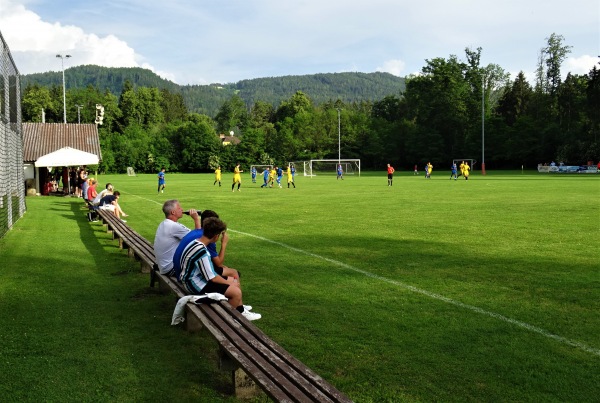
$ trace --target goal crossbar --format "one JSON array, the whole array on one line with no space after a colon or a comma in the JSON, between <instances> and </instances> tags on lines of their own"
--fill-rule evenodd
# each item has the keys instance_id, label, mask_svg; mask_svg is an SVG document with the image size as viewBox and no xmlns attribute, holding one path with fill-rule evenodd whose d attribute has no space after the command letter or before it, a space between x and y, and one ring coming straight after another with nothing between
<instances>
[{"instance_id":1,"label":"goal crossbar","mask_svg":"<svg viewBox=\"0 0 600 403\"><path fill-rule=\"evenodd\" d=\"M336 172L338 165L342 164L343 166L344 173L349 174L354 174L354 170L358 171L358 175L360 176L361 168L361 159L313 159L309 161L304 161L304 176L309 176L311 177L316 176L317 172L316 171L315 166L321 163L327 164L334 165L332 172Z\"/></svg>"}]
</instances>

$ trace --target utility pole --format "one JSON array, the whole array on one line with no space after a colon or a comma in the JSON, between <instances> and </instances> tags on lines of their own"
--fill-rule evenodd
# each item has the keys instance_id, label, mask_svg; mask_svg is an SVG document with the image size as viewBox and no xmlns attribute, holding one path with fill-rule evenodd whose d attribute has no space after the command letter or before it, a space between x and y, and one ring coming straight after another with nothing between
<instances>
[{"instance_id":1,"label":"utility pole","mask_svg":"<svg viewBox=\"0 0 600 403\"><path fill-rule=\"evenodd\" d=\"M82 105L74 105L77 107L78 119L78 124L80 124L80 109L84 106Z\"/></svg>"}]
</instances>

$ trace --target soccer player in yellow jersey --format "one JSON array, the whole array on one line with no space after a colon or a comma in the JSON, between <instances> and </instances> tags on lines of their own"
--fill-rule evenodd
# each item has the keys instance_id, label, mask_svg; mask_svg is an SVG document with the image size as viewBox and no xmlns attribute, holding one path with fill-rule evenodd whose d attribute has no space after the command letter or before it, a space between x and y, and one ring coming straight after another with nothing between
<instances>
[{"instance_id":1,"label":"soccer player in yellow jersey","mask_svg":"<svg viewBox=\"0 0 600 403\"><path fill-rule=\"evenodd\" d=\"M290 165L288 165L286 170L287 180L287 185L288 189L290 187L290 183L292 184L294 188L296 188Z\"/></svg>"},{"instance_id":2,"label":"soccer player in yellow jersey","mask_svg":"<svg viewBox=\"0 0 600 403\"><path fill-rule=\"evenodd\" d=\"M460 173L458 176L459 177L464 175L464 171L465 163L466 162L462 161L459 167Z\"/></svg>"},{"instance_id":3,"label":"soccer player in yellow jersey","mask_svg":"<svg viewBox=\"0 0 600 403\"><path fill-rule=\"evenodd\" d=\"M236 182L238 186L236 190L240 191L241 181L241 173L244 172L240 169L240 165L241 164L237 163L234 169L234 175L233 177L232 192L236 191L234 189Z\"/></svg>"},{"instance_id":4,"label":"soccer player in yellow jersey","mask_svg":"<svg viewBox=\"0 0 600 403\"><path fill-rule=\"evenodd\" d=\"M221 168L219 165L215 171L215 180L213 186L218 182L219 183L219 187L221 187Z\"/></svg>"},{"instance_id":5,"label":"soccer player in yellow jersey","mask_svg":"<svg viewBox=\"0 0 600 403\"><path fill-rule=\"evenodd\" d=\"M469 176L470 167L467 162L466 164L465 162L463 169L463 175L465 178L465 180L468 180Z\"/></svg>"},{"instance_id":6,"label":"soccer player in yellow jersey","mask_svg":"<svg viewBox=\"0 0 600 403\"><path fill-rule=\"evenodd\" d=\"M276 172L275 168L274 168L270 170L269 177L269 187L271 187L272 188L275 182Z\"/></svg>"}]
</instances>

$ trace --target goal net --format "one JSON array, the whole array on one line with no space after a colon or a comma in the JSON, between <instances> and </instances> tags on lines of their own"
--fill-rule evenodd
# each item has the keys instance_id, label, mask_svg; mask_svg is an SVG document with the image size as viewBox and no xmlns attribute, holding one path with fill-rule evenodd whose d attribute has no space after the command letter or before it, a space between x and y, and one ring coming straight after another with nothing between
<instances>
[{"instance_id":1,"label":"goal net","mask_svg":"<svg viewBox=\"0 0 600 403\"><path fill-rule=\"evenodd\" d=\"M135 172L133 167L128 167L127 170L127 175L130 176L136 176Z\"/></svg>"},{"instance_id":2,"label":"goal net","mask_svg":"<svg viewBox=\"0 0 600 403\"><path fill-rule=\"evenodd\" d=\"M304 161L304 176L329 175L337 175L337 168L340 164L344 175L356 175L360 176L361 167L361 163L360 159L343 159L339 160L335 159L320 159L316 160Z\"/></svg>"}]
</instances>

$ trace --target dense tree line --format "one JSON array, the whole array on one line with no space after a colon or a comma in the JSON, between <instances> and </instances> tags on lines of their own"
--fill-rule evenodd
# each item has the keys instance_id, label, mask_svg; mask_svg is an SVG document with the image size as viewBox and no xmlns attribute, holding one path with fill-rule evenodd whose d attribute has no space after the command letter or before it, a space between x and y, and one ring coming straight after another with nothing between
<instances>
[{"instance_id":1,"label":"dense tree line","mask_svg":"<svg viewBox=\"0 0 600 403\"><path fill-rule=\"evenodd\" d=\"M101 169L107 172L123 172L130 166L141 172L155 172L163 166L170 171L193 172L210 171L218 165L230 171L238 161L244 166L321 158L337 158L340 133L342 158L360 158L364 168L381 169L387 163L407 168L430 161L436 166L446 167L453 158L479 158L482 154L482 113L485 121L485 161L488 169L534 167L540 162L561 161L572 165L600 160L600 72L597 65L586 75L567 74L566 79L561 81L561 64L570 50L561 36L553 34L541 51L535 84L531 85L520 72L512 81L499 65L480 65L481 49L466 49L464 61L455 56L427 60L420 74L406 78L406 90L376 100L346 101L340 97L318 103L307 93L299 90L276 105L263 99L248 103L238 94L233 94L223 101L213 116L190 111L181 92L165 88L137 86L126 80L119 95L92 85L67 90L68 105L85 105L81 109L81 122L94 122L95 103L105 106L104 123L99 127L103 156ZM30 83L23 92L23 121L40 121L42 107L46 112L46 121L62 122L62 87L57 84L46 86ZM232 133L237 141L224 146L219 135ZM76 111L69 110L68 121L77 121Z\"/></svg>"}]
</instances>

